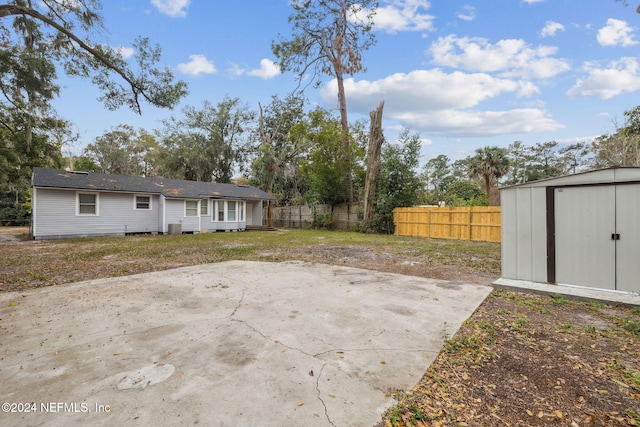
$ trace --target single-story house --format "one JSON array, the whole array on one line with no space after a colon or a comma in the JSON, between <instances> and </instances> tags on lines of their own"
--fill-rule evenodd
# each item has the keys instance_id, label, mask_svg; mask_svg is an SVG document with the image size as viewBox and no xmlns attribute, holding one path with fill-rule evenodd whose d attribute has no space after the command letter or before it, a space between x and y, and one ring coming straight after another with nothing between
<instances>
[{"instance_id":1,"label":"single-story house","mask_svg":"<svg viewBox=\"0 0 640 427\"><path fill-rule=\"evenodd\" d=\"M32 179L32 205L31 238L37 239L108 235L120 235L144 233L158 234L175 233L196 233L210 231L244 231L247 226L263 226L263 207L265 202L276 200L272 195L252 186L168 179L157 177L130 176L39 168L34 168Z\"/></svg>"},{"instance_id":2,"label":"single-story house","mask_svg":"<svg viewBox=\"0 0 640 427\"><path fill-rule=\"evenodd\" d=\"M502 253L502 279L578 286L615 291L640 293L640 263L638 257L640 249L640 167L621 167L597 170L560 177L530 182L501 189Z\"/></svg>"}]
</instances>

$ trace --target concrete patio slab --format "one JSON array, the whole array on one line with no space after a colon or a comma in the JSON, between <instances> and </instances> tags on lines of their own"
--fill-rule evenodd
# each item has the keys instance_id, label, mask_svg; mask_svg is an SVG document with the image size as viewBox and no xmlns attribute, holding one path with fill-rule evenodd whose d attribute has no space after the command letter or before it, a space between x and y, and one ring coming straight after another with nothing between
<instances>
[{"instance_id":1,"label":"concrete patio slab","mask_svg":"<svg viewBox=\"0 0 640 427\"><path fill-rule=\"evenodd\" d=\"M274 263L232 261L0 295L0 400L3 404L0 420L1 426L152 425L273 426L373 426L393 403L392 390L413 388L439 353L445 336L452 336L491 291L492 287L442 281L350 268L299 262Z\"/></svg>"}]
</instances>

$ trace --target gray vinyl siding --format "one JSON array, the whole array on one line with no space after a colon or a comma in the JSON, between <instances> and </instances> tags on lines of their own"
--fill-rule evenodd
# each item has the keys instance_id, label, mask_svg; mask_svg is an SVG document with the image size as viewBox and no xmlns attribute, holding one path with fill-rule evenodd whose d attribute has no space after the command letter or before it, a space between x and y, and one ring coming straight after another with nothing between
<instances>
[{"instance_id":1,"label":"gray vinyl siding","mask_svg":"<svg viewBox=\"0 0 640 427\"><path fill-rule=\"evenodd\" d=\"M262 201L252 201L247 203L247 219L251 218L251 223L248 225L254 225L259 226L263 225L262 222ZM251 214L249 214L249 210L251 210Z\"/></svg>"},{"instance_id":2,"label":"gray vinyl siding","mask_svg":"<svg viewBox=\"0 0 640 427\"><path fill-rule=\"evenodd\" d=\"M123 235L127 233L148 232L157 233L161 228L159 223L157 210L159 206L157 194L151 196L151 210L134 210L134 194L127 193L96 192L98 205L98 215L77 215L77 190L66 190L39 188L37 192L37 200L38 208L35 212L35 221L34 238L43 238L104 235ZM83 193L93 193L90 191L79 191Z\"/></svg>"},{"instance_id":3,"label":"gray vinyl siding","mask_svg":"<svg viewBox=\"0 0 640 427\"><path fill-rule=\"evenodd\" d=\"M166 224L182 224L182 232L192 233L196 233L200 231L200 216L192 217L185 217L185 199L165 199L165 220Z\"/></svg>"}]
</instances>

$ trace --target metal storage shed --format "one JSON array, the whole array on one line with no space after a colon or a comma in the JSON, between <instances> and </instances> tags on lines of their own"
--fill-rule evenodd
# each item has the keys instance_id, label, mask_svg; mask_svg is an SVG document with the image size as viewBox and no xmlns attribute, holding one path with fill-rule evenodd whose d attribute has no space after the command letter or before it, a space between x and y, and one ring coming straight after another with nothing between
<instances>
[{"instance_id":1,"label":"metal storage shed","mask_svg":"<svg viewBox=\"0 0 640 427\"><path fill-rule=\"evenodd\" d=\"M502 278L526 281L579 286L617 291L640 293L640 167L621 167L597 170L522 184L501 189L502 223Z\"/></svg>"}]
</instances>

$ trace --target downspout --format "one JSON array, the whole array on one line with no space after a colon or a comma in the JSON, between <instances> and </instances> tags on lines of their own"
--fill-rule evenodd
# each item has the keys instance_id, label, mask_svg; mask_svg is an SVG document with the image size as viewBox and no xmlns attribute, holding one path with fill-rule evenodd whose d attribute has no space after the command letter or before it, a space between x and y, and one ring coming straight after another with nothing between
<instances>
[{"instance_id":1,"label":"downspout","mask_svg":"<svg viewBox=\"0 0 640 427\"><path fill-rule=\"evenodd\" d=\"M32 185L32 191L31 210L30 233L30 238L35 240L36 236L36 189L37 188Z\"/></svg>"},{"instance_id":2,"label":"downspout","mask_svg":"<svg viewBox=\"0 0 640 427\"><path fill-rule=\"evenodd\" d=\"M160 199L162 203L162 208L161 217L162 227L161 225L162 234L166 234L167 230L166 229L166 199L164 195L160 193Z\"/></svg>"}]
</instances>

